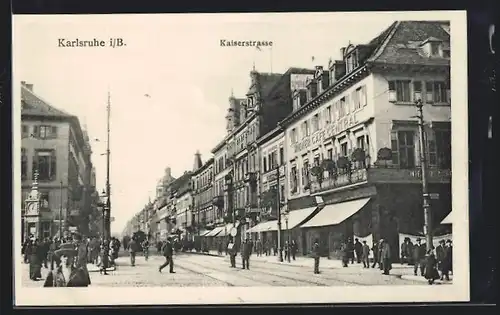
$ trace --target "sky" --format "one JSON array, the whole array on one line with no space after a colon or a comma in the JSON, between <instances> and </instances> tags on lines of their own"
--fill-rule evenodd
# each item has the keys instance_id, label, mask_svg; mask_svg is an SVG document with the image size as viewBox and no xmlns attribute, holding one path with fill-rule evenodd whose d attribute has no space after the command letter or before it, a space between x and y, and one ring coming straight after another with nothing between
<instances>
[{"instance_id":1,"label":"sky","mask_svg":"<svg viewBox=\"0 0 500 315\"><path fill-rule=\"evenodd\" d=\"M106 157L100 154L105 153L107 92L111 94L111 132L110 139L111 161L110 177L112 197L112 233L120 233L129 219L143 207L150 197L154 200L155 186L167 166L171 167L173 176L177 177L193 167L195 151L200 150L203 162L211 157L211 149L226 135L224 118L232 90L236 97L244 97L250 83L250 72L254 64L257 71L284 73L290 66L312 68L317 65L327 66L328 59L340 59L340 48L349 44L364 44L379 34L397 19L408 19L407 15L391 13L324 13L302 14L235 14L159 15L14 16L13 32L14 82L26 81L34 85L34 92L54 106L78 116L82 125L86 127L91 138L102 140L91 144L94 152L92 157L97 173L97 186L100 192L104 188L106 173ZM110 38L122 38L126 47L58 47L59 38L88 40L99 39L108 42ZM221 39L273 41L272 50L265 47L260 51L252 47L220 47ZM432 19L427 13L416 19Z\"/></svg>"}]
</instances>

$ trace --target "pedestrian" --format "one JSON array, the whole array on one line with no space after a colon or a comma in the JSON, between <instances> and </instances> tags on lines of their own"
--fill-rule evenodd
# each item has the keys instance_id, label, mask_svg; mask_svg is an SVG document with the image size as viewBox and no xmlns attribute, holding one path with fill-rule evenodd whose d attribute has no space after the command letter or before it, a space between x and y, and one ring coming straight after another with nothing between
<instances>
[{"instance_id":1,"label":"pedestrian","mask_svg":"<svg viewBox=\"0 0 500 315\"><path fill-rule=\"evenodd\" d=\"M81 283L76 286L87 286L91 284L90 276L87 267L87 261L88 251L87 244L82 240L82 236L76 232L73 236L73 242L76 248L77 253L75 259L74 265L77 270L79 270L80 279Z\"/></svg>"},{"instance_id":2,"label":"pedestrian","mask_svg":"<svg viewBox=\"0 0 500 315\"><path fill-rule=\"evenodd\" d=\"M159 268L159 272L161 273L164 267L165 268L168 264L169 266L169 273L175 273L174 269L173 252L174 251L171 237L169 235L166 242L164 242L162 250L163 256L165 257L165 261Z\"/></svg>"},{"instance_id":3,"label":"pedestrian","mask_svg":"<svg viewBox=\"0 0 500 315\"><path fill-rule=\"evenodd\" d=\"M251 243L247 237L243 243L241 247L242 267L242 269L249 269L249 262L252 251Z\"/></svg>"},{"instance_id":4,"label":"pedestrian","mask_svg":"<svg viewBox=\"0 0 500 315\"><path fill-rule=\"evenodd\" d=\"M354 262L355 257L354 254L354 245L351 238L348 238L347 245L347 250L350 262L352 265Z\"/></svg>"},{"instance_id":5,"label":"pedestrian","mask_svg":"<svg viewBox=\"0 0 500 315\"><path fill-rule=\"evenodd\" d=\"M270 245L269 240L266 240L264 244L264 252L266 256L269 256L270 252Z\"/></svg>"},{"instance_id":6,"label":"pedestrian","mask_svg":"<svg viewBox=\"0 0 500 315\"><path fill-rule=\"evenodd\" d=\"M385 275L389 275L390 270L392 269L391 260L391 255L390 246L387 241L386 241L382 239L382 244L381 261L383 268L383 274Z\"/></svg>"},{"instance_id":7,"label":"pedestrian","mask_svg":"<svg viewBox=\"0 0 500 315\"><path fill-rule=\"evenodd\" d=\"M29 263L29 259L31 254L32 246L33 245L31 239L29 238L27 239L26 239L22 246L23 260L25 264Z\"/></svg>"},{"instance_id":8,"label":"pedestrian","mask_svg":"<svg viewBox=\"0 0 500 315\"><path fill-rule=\"evenodd\" d=\"M450 270L452 273L452 266L453 262L452 251L453 248L451 240L447 240L445 244L444 251L444 255L441 268L441 280L445 279L448 281L450 280L449 276Z\"/></svg>"},{"instance_id":9,"label":"pedestrian","mask_svg":"<svg viewBox=\"0 0 500 315\"><path fill-rule=\"evenodd\" d=\"M342 242L340 249L341 253L342 266L345 268L346 267L348 267L349 259L350 259L350 255L348 247L348 245L346 242Z\"/></svg>"},{"instance_id":10,"label":"pedestrian","mask_svg":"<svg viewBox=\"0 0 500 315\"><path fill-rule=\"evenodd\" d=\"M129 253L131 266L135 266L135 261L136 253L138 249L138 246L135 238L132 238L129 243L128 245L128 249Z\"/></svg>"},{"instance_id":11,"label":"pedestrian","mask_svg":"<svg viewBox=\"0 0 500 315\"><path fill-rule=\"evenodd\" d=\"M75 249L74 244L70 243L64 243L59 249L55 251L54 255L57 256L57 266L55 271L50 273L46 279L43 287L86 287L90 284L84 270L73 265L70 261L78 261L78 258L74 259L78 254L78 250Z\"/></svg>"},{"instance_id":12,"label":"pedestrian","mask_svg":"<svg viewBox=\"0 0 500 315\"><path fill-rule=\"evenodd\" d=\"M413 248L413 253L414 271L414 275L417 275L417 272L420 266L420 275L424 277L425 263L426 250L426 246L425 244L421 244L421 239L417 237L416 243Z\"/></svg>"},{"instance_id":13,"label":"pedestrian","mask_svg":"<svg viewBox=\"0 0 500 315\"><path fill-rule=\"evenodd\" d=\"M358 241L360 240L356 238L355 240L354 247L354 251L356 255L356 261L359 265L362 261L363 249L363 245Z\"/></svg>"},{"instance_id":14,"label":"pedestrian","mask_svg":"<svg viewBox=\"0 0 500 315\"><path fill-rule=\"evenodd\" d=\"M223 242L222 240L218 240L217 243L218 255L222 255L223 251Z\"/></svg>"},{"instance_id":15,"label":"pedestrian","mask_svg":"<svg viewBox=\"0 0 500 315\"><path fill-rule=\"evenodd\" d=\"M285 255L284 259L285 261L289 259L288 258L290 254L290 249L288 241L285 241L284 248L283 248Z\"/></svg>"},{"instance_id":16,"label":"pedestrian","mask_svg":"<svg viewBox=\"0 0 500 315\"><path fill-rule=\"evenodd\" d=\"M362 251L362 258L363 266L364 268L368 268L370 267L369 263L369 259L370 249L368 245L367 244L366 240L363 240Z\"/></svg>"},{"instance_id":17,"label":"pedestrian","mask_svg":"<svg viewBox=\"0 0 500 315\"><path fill-rule=\"evenodd\" d=\"M401 258L400 263L403 264L407 262L407 258L408 254L407 249L408 251L407 245L407 241L408 239L407 236L401 244L400 252Z\"/></svg>"},{"instance_id":18,"label":"pedestrian","mask_svg":"<svg viewBox=\"0 0 500 315\"><path fill-rule=\"evenodd\" d=\"M320 248L319 241L320 240L316 239L313 245L312 250L312 256L314 259L314 274L318 274L320 273L319 269L320 257Z\"/></svg>"},{"instance_id":19,"label":"pedestrian","mask_svg":"<svg viewBox=\"0 0 500 315\"><path fill-rule=\"evenodd\" d=\"M435 282L434 281L440 278L439 273L437 269L437 260L434 254L433 249L429 249L426 254L425 263L425 272L424 277L428 280L428 284L431 285Z\"/></svg>"},{"instance_id":20,"label":"pedestrian","mask_svg":"<svg viewBox=\"0 0 500 315\"><path fill-rule=\"evenodd\" d=\"M296 241L292 239L291 244L291 248L290 248L291 250L292 258L295 262L296 258L296 256L298 248Z\"/></svg>"},{"instance_id":21,"label":"pedestrian","mask_svg":"<svg viewBox=\"0 0 500 315\"><path fill-rule=\"evenodd\" d=\"M48 255L50 246L49 239L47 238L45 238L42 243L42 248L41 253L42 257L42 261L44 268L48 269Z\"/></svg>"},{"instance_id":22,"label":"pedestrian","mask_svg":"<svg viewBox=\"0 0 500 315\"><path fill-rule=\"evenodd\" d=\"M54 262L55 258L54 253L57 249L57 245L55 240L51 240L49 245L48 258L50 265L50 270L53 270L54 268Z\"/></svg>"},{"instance_id":23,"label":"pedestrian","mask_svg":"<svg viewBox=\"0 0 500 315\"><path fill-rule=\"evenodd\" d=\"M30 250L29 265L30 275L30 279L34 281L39 281L41 278L41 269L42 265L41 263L42 253L42 249L37 239L33 239L32 238L30 246L29 244Z\"/></svg>"},{"instance_id":24,"label":"pedestrian","mask_svg":"<svg viewBox=\"0 0 500 315\"><path fill-rule=\"evenodd\" d=\"M142 242L141 246L142 245L144 256L146 261L148 260L149 254L149 248L150 244L147 238Z\"/></svg>"},{"instance_id":25,"label":"pedestrian","mask_svg":"<svg viewBox=\"0 0 500 315\"><path fill-rule=\"evenodd\" d=\"M230 240L227 247L227 250L229 254L230 258L230 267L232 268L236 268L236 257L237 253L235 245L232 240Z\"/></svg>"},{"instance_id":26,"label":"pedestrian","mask_svg":"<svg viewBox=\"0 0 500 315\"><path fill-rule=\"evenodd\" d=\"M373 240L372 248L371 248L373 255L373 261L372 268L375 268L377 264L381 263L380 262L379 257L380 259L379 253L379 249L378 242L374 241Z\"/></svg>"},{"instance_id":27,"label":"pedestrian","mask_svg":"<svg viewBox=\"0 0 500 315\"><path fill-rule=\"evenodd\" d=\"M276 256L277 254L277 248L278 250L277 245L277 244L278 243L274 242L272 247L273 251L273 255Z\"/></svg>"},{"instance_id":28,"label":"pedestrian","mask_svg":"<svg viewBox=\"0 0 500 315\"><path fill-rule=\"evenodd\" d=\"M103 239L101 244L101 248L100 255L101 255L100 260L100 274L108 275L107 274L107 270L109 267L109 245L107 240Z\"/></svg>"},{"instance_id":29,"label":"pedestrian","mask_svg":"<svg viewBox=\"0 0 500 315\"><path fill-rule=\"evenodd\" d=\"M444 240L440 240L438 245L435 250L435 254L437 262L437 267L438 271L442 271L442 264L444 259L445 251L444 253L445 247L445 242Z\"/></svg>"},{"instance_id":30,"label":"pedestrian","mask_svg":"<svg viewBox=\"0 0 500 315\"><path fill-rule=\"evenodd\" d=\"M256 242L256 247L257 257L262 256L263 249L263 245L261 240L259 238Z\"/></svg>"},{"instance_id":31,"label":"pedestrian","mask_svg":"<svg viewBox=\"0 0 500 315\"><path fill-rule=\"evenodd\" d=\"M406 244L406 257L408 265L414 265L413 257L414 245L409 237L407 237Z\"/></svg>"},{"instance_id":32,"label":"pedestrian","mask_svg":"<svg viewBox=\"0 0 500 315\"><path fill-rule=\"evenodd\" d=\"M379 269L382 270L383 270L383 261L382 257L383 245L382 243L385 241L382 239L380 239L378 245L378 249L379 265Z\"/></svg>"}]
</instances>

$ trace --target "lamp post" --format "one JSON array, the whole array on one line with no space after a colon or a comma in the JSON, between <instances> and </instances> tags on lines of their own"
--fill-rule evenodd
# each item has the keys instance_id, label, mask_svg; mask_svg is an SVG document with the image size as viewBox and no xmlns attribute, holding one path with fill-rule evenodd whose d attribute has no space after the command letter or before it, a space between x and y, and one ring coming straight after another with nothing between
<instances>
[{"instance_id":1,"label":"lamp post","mask_svg":"<svg viewBox=\"0 0 500 315\"><path fill-rule=\"evenodd\" d=\"M287 236L288 247L287 250L288 250L287 259L289 263L291 262L290 257L291 248L289 247L291 246L290 241L290 232L288 228L288 218L289 212L287 211L284 212L284 217L286 226Z\"/></svg>"},{"instance_id":2,"label":"lamp post","mask_svg":"<svg viewBox=\"0 0 500 315\"><path fill-rule=\"evenodd\" d=\"M63 238L62 237L63 231L62 222L63 204L63 182L61 179L60 184L60 198L59 217L59 239Z\"/></svg>"},{"instance_id":3,"label":"lamp post","mask_svg":"<svg viewBox=\"0 0 500 315\"><path fill-rule=\"evenodd\" d=\"M421 99L418 99L415 103L418 112L417 117L419 121L419 133L420 155L421 162L422 184L423 207L424 209L424 233L426 237L426 247L427 251L431 250L433 246L432 228L431 215L431 208L429 198L427 178L427 168L426 145L425 147L426 141L424 128L423 105Z\"/></svg>"},{"instance_id":4,"label":"lamp post","mask_svg":"<svg viewBox=\"0 0 500 315\"><path fill-rule=\"evenodd\" d=\"M281 240L281 230L282 232L281 226L282 222L281 221L281 207L280 186L280 166L279 164L276 168L277 185L276 186L276 194L277 216L278 220L277 225L278 229L277 233L278 243L278 254L279 252L278 260L283 263L283 256Z\"/></svg>"}]
</instances>

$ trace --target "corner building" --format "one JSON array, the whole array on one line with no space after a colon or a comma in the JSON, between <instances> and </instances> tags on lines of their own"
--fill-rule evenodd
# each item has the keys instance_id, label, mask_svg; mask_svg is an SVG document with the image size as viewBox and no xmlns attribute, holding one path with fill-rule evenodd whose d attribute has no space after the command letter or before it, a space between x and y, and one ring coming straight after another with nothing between
<instances>
[{"instance_id":1,"label":"corner building","mask_svg":"<svg viewBox=\"0 0 500 315\"><path fill-rule=\"evenodd\" d=\"M300 227L304 251L310 250L315 239L319 239L323 255L338 257L341 243L349 238L366 239L369 244L382 238L389 242L393 260L398 260L403 235L422 235L424 222L421 180L419 137L416 104L417 100L422 100L427 150L429 192L435 196L431 201L433 227L437 225L451 210L451 105L449 80L450 66L449 22L398 21L367 44L346 46L340 50L339 60L331 61L326 70L319 66L313 79L308 82L306 90L295 91L294 112L281 122L285 129L286 165L289 186L287 190L288 208L317 207Z\"/></svg>"}]
</instances>

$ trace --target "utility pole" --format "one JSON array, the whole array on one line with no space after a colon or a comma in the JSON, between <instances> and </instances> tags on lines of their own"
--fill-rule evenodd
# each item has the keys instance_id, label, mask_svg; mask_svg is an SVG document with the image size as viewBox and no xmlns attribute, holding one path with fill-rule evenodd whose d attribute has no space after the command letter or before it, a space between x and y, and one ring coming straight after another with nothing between
<instances>
[{"instance_id":1,"label":"utility pole","mask_svg":"<svg viewBox=\"0 0 500 315\"><path fill-rule=\"evenodd\" d=\"M107 167L106 172L107 170L106 181L106 195L107 199L106 204L104 215L105 229L104 231L105 239L109 240L111 232L110 231L111 206L110 189L110 119L111 103L110 92L108 89L107 115L107 146L106 155L107 159L106 163Z\"/></svg>"},{"instance_id":2,"label":"utility pole","mask_svg":"<svg viewBox=\"0 0 500 315\"><path fill-rule=\"evenodd\" d=\"M63 205L63 182L61 179L60 184L60 199L59 218L59 239L63 238L62 237L63 231L62 221Z\"/></svg>"},{"instance_id":3,"label":"utility pole","mask_svg":"<svg viewBox=\"0 0 500 315\"><path fill-rule=\"evenodd\" d=\"M281 209L280 187L280 165L278 164L276 171L277 182L276 189L276 194L277 214L278 219L277 226L278 224L278 229L277 233L278 243L279 261L283 263L283 257L281 239Z\"/></svg>"},{"instance_id":4,"label":"utility pole","mask_svg":"<svg viewBox=\"0 0 500 315\"><path fill-rule=\"evenodd\" d=\"M427 251L431 250L433 246L432 224L431 215L431 208L429 198L430 198L428 190L427 176L427 172L426 141L424 128L423 105L422 100L417 100L416 105L418 113L417 117L419 121L419 131L420 153L421 162L422 184L423 203L424 213L424 233L426 237L426 247Z\"/></svg>"}]
</instances>

